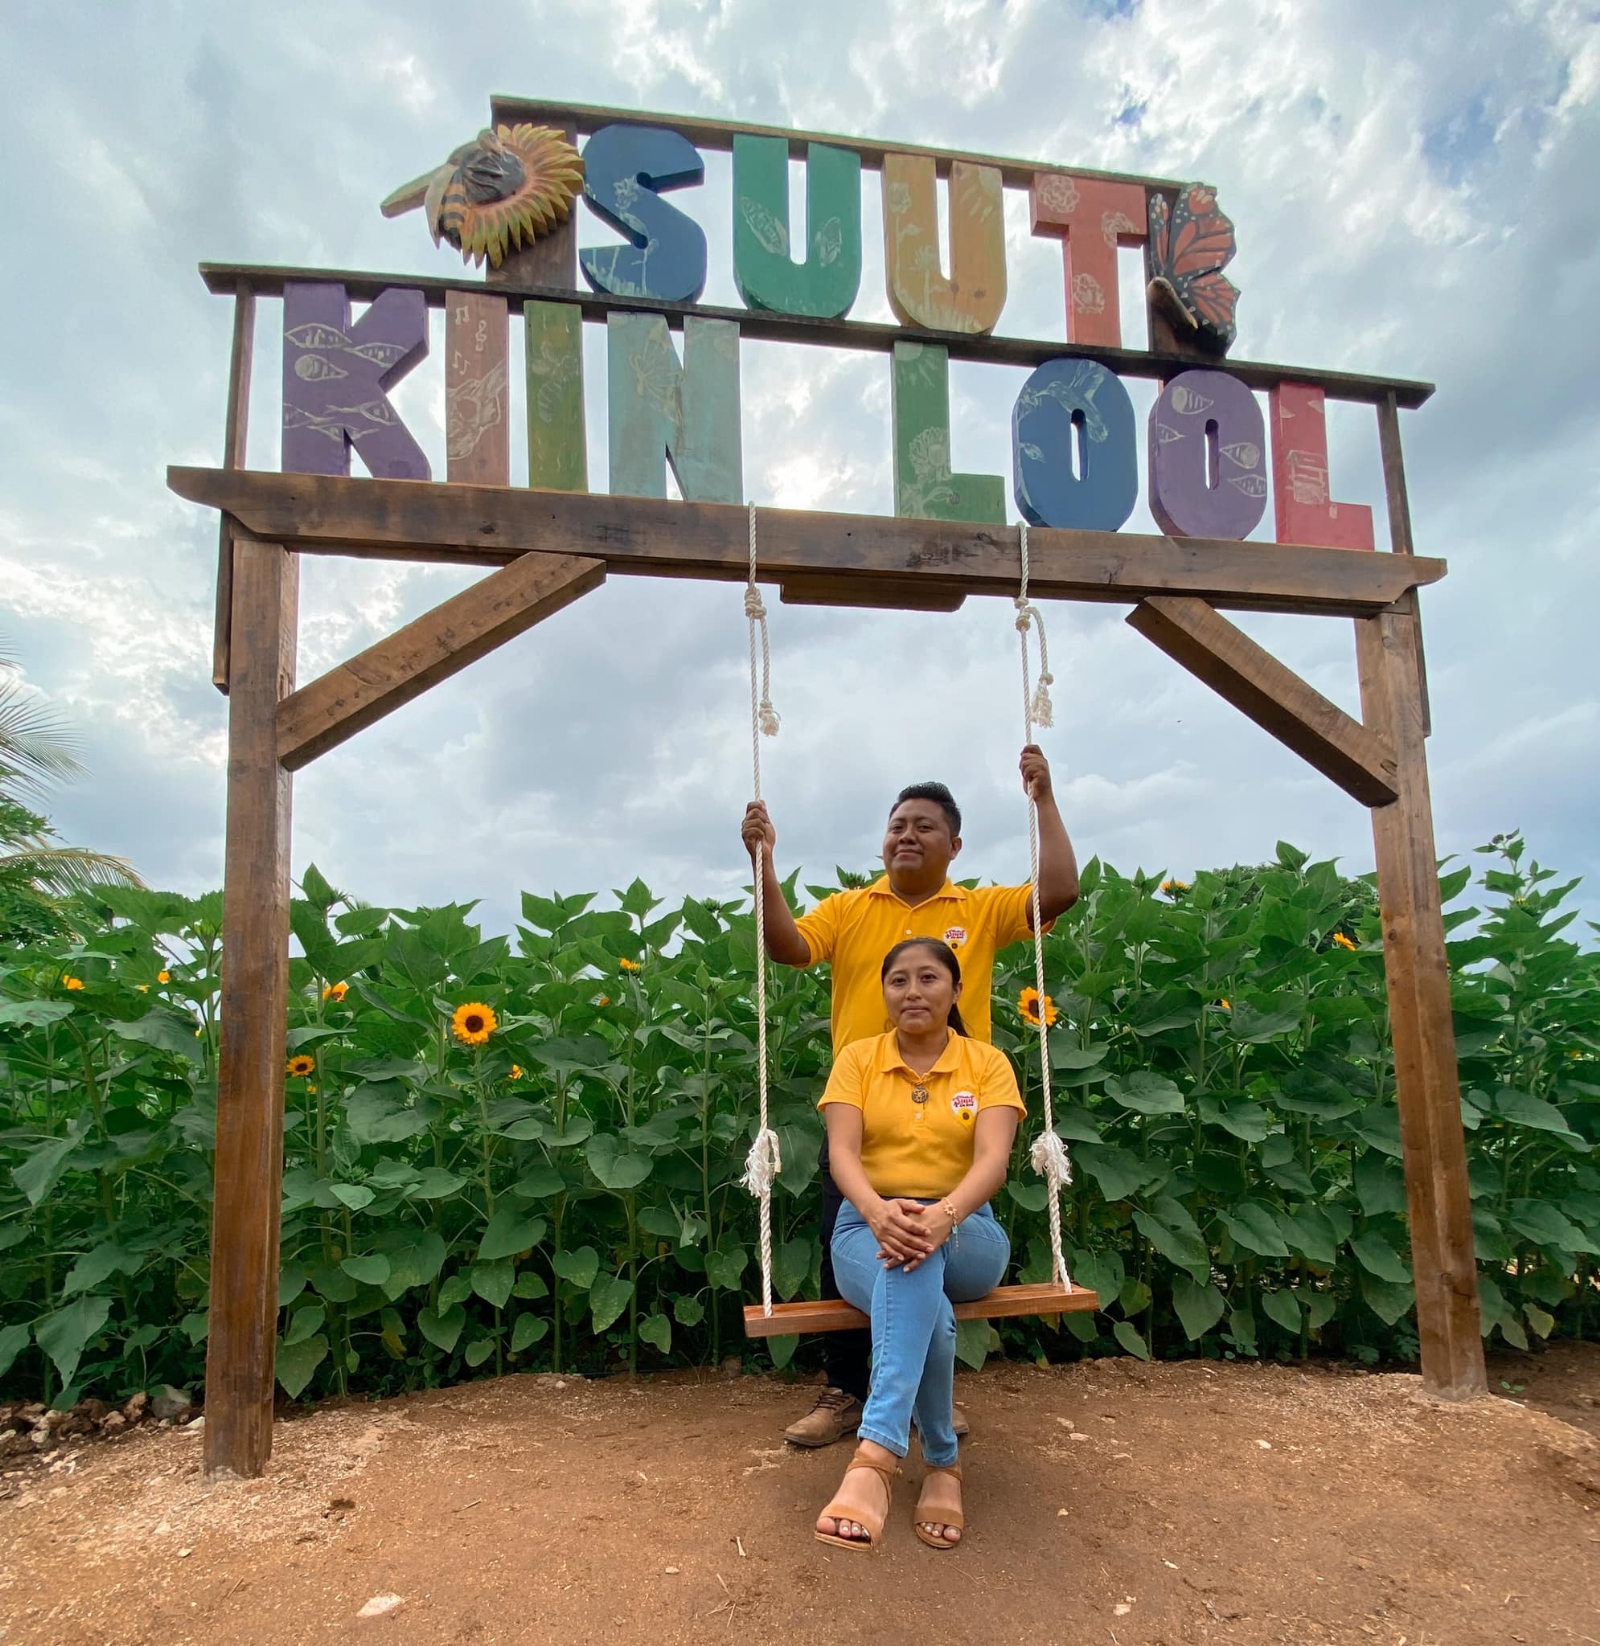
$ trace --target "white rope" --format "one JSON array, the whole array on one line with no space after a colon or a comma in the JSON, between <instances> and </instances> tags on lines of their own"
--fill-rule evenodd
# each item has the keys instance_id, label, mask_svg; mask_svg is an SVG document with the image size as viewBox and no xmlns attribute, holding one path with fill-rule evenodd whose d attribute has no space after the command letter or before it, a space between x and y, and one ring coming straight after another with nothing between
<instances>
[{"instance_id":1,"label":"white rope","mask_svg":"<svg viewBox=\"0 0 1600 1646\"><path fill-rule=\"evenodd\" d=\"M773 1185L782 1167L779 1135L770 1127L767 1037L767 966L764 936L764 884L766 849L764 841L755 857L754 908L756 935L759 1129L747 1156L744 1186L760 1200L760 1235L763 1314L772 1315L772 1254L771 1199ZM749 627L749 652L753 799L761 801L760 736L776 736L780 722L770 700L770 654L766 610L756 581L757 559L756 508L749 504L749 570L743 604Z\"/></svg>"},{"instance_id":2,"label":"white rope","mask_svg":"<svg viewBox=\"0 0 1600 1646\"><path fill-rule=\"evenodd\" d=\"M1030 1162L1047 1184L1053 1279L1068 1291L1074 1290L1063 1252L1060 1200L1063 1189L1072 1182L1070 1162L1064 1143L1054 1129L1049 1046L1045 1004L1046 990L1043 923L1039 885L1039 830L1037 805L1030 791L1028 798L1033 930L1043 1119L1043 1128L1030 1149ZM1029 574L1028 522L1020 522L1021 584L1014 603L1021 653L1025 745L1034 743L1034 726L1049 728L1053 725L1053 708L1047 687L1052 683L1042 613L1028 599ZM1030 684L1029 627L1037 631L1041 668L1036 691Z\"/></svg>"}]
</instances>

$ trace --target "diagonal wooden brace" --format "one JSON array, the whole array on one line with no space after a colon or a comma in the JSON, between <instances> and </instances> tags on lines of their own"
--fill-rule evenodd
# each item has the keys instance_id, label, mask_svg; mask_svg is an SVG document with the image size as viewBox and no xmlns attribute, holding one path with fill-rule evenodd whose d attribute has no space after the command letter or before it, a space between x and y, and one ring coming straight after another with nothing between
<instances>
[{"instance_id":1,"label":"diagonal wooden brace","mask_svg":"<svg viewBox=\"0 0 1600 1646\"><path fill-rule=\"evenodd\" d=\"M505 566L289 696L278 706L278 759L288 771L299 768L605 582L606 568L603 561L571 555L529 553Z\"/></svg>"},{"instance_id":2,"label":"diagonal wooden brace","mask_svg":"<svg viewBox=\"0 0 1600 1646\"><path fill-rule=\"evenodd\" d=\"M1128 623L1248 717L1369 808L1392 804L1398 797L1395 755L1386 740L1363 726L1293 672L1202 599L1154 595L1141 602L1128 617Z\"/></svg>"}]
</instances>

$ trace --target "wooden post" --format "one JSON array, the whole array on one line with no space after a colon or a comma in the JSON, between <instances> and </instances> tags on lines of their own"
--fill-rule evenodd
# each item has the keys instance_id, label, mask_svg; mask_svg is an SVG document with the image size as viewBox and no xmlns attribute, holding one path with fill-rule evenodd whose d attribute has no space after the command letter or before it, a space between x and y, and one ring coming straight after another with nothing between
<instances>
[{"instance_id":1,"label":"wooden post","mask_svg":"<svg viewBox=\"0 0 1600 1646\"><path fill-rule=\"evenodd\" d=\"M1445 1399L1465 1399L1486 1393L1474 1238L1450 994L1425 749L1417 615L1402 601L1389 611L1356 621L1364 725L1388 741L1395 755L1398 800L1372 810L1386 973L1410 1225L1423 1379L1426 1392Z\"/></svg>"},{"instance_id":2,"label":"wooden post","mask_svg":"<svg viewBox=\"0 0 1600 1646\"><path fill-rule=\"evenodd\" d=\"M1376 403L1392 550L1398 554L1411 555L1415 553L1404 467L1397 398L1391 390ZM1417 593L1413 588L1401 602L1417 619L1416 636L1417 670L1424 738L1431 735L1431 707Z\"/></svg>"},{"instance_id":3,"label":"wooden post","mask_svg":"<svg viewBox=\"0 0 1600 1646\"><path fill-rule=\"evenodd\" d=\"M277 706L295 687L299 558L278 544L242 536L235 524L221 1014L204 1456L207 1477L261 1475L271 1449L281 1196L289 926L291 777L278 760Z\"/></svg>"},{"instance_id":4,"label":"wooden post","mask_svg":"<svg viewBox=\"0 0 1600 1646\"><path fill-rule=\"evenodd\" d=\"M244 467L247 447L248 407L252 371L255 310L255 292L248 282L240 278L236 286L234 320L225 426L224 468L232 470ZM215 613L213 683L226 696L229 690L233 573L233 521L224 513L219 524L219 550Z\"/></svg>"}]
</instances>

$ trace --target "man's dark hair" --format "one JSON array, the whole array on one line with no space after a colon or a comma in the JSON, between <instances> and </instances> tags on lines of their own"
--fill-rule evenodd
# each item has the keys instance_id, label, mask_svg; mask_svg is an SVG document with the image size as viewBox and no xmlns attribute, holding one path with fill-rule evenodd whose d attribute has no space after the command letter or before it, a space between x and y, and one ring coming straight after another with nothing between
<instances>
[{"instance_id":1,"label":"man's dark hair","mask_svg":"<svg viewBox=\"0 0 1600 1646\"><path fill-rule=\"evenodd\" d=\"M941 782L926 782L908 786L900 791L891 810L891 814L903 803L910 800L924 800L936 803L942 810L947 820L952 838L959 837L961 828L961 812L948 787Z\"/></svg>"}]
</instances>

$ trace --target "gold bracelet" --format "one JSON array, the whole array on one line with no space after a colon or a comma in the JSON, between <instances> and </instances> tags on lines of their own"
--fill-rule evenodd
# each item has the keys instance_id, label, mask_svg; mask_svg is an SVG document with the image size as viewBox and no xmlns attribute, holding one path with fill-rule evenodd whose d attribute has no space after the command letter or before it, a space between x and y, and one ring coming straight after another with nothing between
<instances>
[{"instance_id":1,"label":"gold bracelet","mask_svg":"<svg viewBox=\"0 0 1600 1646\"><path fill-rule=\"evenodd\" d=\"M953 1234L958 1227L961 1220L951 1199L947 1198L943 1203L943 1209L950 1220Z\"/></svg>"}]
</instances>

